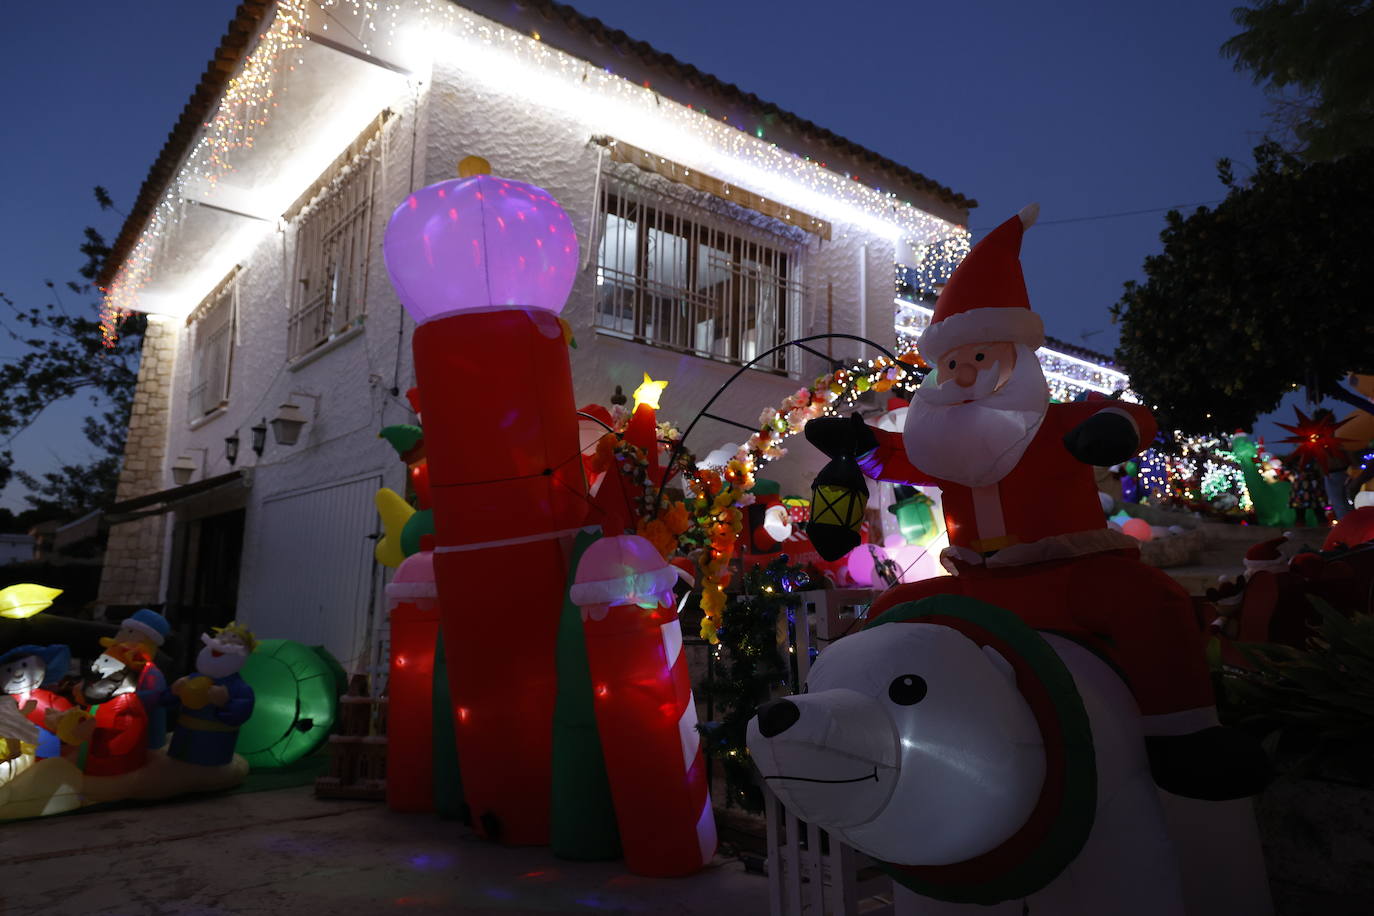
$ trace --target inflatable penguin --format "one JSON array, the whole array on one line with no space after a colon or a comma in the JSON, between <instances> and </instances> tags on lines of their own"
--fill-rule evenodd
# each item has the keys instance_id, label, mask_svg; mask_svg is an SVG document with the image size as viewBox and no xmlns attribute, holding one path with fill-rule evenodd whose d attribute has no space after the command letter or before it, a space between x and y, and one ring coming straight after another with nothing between
<instances>
[{"instance_id":1,"label":"inflatable penguin","mask_svg":"<svg viewBox=\"0 0 1374 916\"><path fill-rule=\"evenodd\" d=\"M921 914L1104 914L1171 916L1202 911L1185 904L1185 880L1145 752L1138 707L1118 675L1094 653L1067 638L1032 630L1012 613L963 596L942 596L892 607L865 630L826 648L813 666L803 694L766 703L748 727L748 749L764 781L795 814L879 861L894 879L921 897ZM1257 908L1227 912L1269 912L1261 869Z\"/></svg>"}]
</instances>

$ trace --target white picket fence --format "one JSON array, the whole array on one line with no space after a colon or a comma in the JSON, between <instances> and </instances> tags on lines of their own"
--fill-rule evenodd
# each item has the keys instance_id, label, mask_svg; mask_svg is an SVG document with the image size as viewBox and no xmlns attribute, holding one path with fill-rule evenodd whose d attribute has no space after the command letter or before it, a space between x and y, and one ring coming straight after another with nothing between
<instances>
[{"instance_id":1,"label":"white picket fence","mask_svg":"<svg viewBox=\"0 0 1374 916\"><path fill-rule=\"evenodd\" d=\"M891 880L868 857L827 835L823 829L799 819L764 785L770 916L919 916L919 898ZM877 594L864 588L806 591L789 640L786 633L779 633L788 643L789 654L796 656L796 689L806 681L810 666L810 651L813 644L823 650L829 643L863 627L869 606Z\"/></svg>"}]
</instances>

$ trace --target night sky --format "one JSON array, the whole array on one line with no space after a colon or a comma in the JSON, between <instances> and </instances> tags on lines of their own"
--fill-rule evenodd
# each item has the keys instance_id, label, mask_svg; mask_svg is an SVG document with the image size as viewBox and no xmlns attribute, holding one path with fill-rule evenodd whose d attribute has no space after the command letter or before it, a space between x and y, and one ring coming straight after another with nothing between
<instances>
[{"instance_id":1,"label":"night sky","mask_svg":"<svg viewBox=\"0 0 1374 916\"><path fill-rule=\"evenodd\" d=\"M980 201L970 220L976 238L1032 200L1042 204L1041 223L1025 237L1023 263L1032 304L1055 337L1110 353L1117 339L1108 312L1126 280L1139 279L1144 257L1158 250L1164 208L1217 201L1224 193L1214 170L1218 157L1232 157L1240 174L1267 126L1265 95L1217 51L1236 30L1228 12L1239 0L1122 3L924 2L774 3L713 0L671 4L625 0L576 0L576 9ZM101 183L125 213L233 15L236 0L141 0L138 4L87 2L66 5L20 4L9 10L0 41L0 100L9 119L8 141L0 145L0 174L5 175L5 244L0 247L0 289L22 306L52 301L42 281L76 279L81 229L93 224L113 240L123 217L98 211L90 188ZM89 452L79 428L86 401L52 408L12 444L18 466L36 474ZM23 488L15 482L0 496L0 505L22 509ZM0 357L14 355L17 344L0 339ZM69 293L63 297L68 309L85 305Z\"/></svg>"}]
</instances>

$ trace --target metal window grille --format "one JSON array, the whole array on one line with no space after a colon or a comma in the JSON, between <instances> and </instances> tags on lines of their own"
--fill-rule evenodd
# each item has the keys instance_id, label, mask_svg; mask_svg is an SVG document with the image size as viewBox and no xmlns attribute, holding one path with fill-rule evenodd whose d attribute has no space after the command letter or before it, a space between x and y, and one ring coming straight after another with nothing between
<instances>
[{"instance_id":1,"label":"metal window grille","mask_svg":"<svg viewBox=\"0 0 1374 916\"><path fill-rule=\"evenodd\" d=\"M758 225L766 219L755 214L748 222L732 217L728 203L712 206L692 201L685 188L668 194L630 180L605 180L600 199L597 288L594 321L597 329L654 345L732 363L744 363L790 338L800 322L803 287L801 280L803 247L793 226L776 233ZM784 373L790 371L790 351L784 350L759 362L758 368Z\"/></svg>"},{"instance_id":2,"label":"metal window grille","mask_svg":"<svg viewBox=\"0 0 1374 916\"><path fill-rule=\"evenodd\" d=\"M193 318L193 339L192 384L189 394L189 414L192 420L210 413L227 403L232 359L235 284L231 281L216 291Z\"/></svg>"},{"instance_id":3,"label":"metal window grille","mask_svg":"<svg viewBox=\"0 0 1374 916\"><path fill-rule=\"evenodd\" d=\"M294 359L325 343L363 320L376 160L373 143L327 181L324 189L297 217L293 294L288 325L288 356Z\"/></svg>"}]
</instances>

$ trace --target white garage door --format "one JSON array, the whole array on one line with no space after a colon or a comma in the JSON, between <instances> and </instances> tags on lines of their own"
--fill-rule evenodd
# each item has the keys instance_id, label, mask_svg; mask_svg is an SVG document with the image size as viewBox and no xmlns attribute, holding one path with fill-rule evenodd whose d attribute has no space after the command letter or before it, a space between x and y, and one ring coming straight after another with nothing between
<instances>
[{"instance_id":1,"label":"white garage door","mask_svg":"<svg viewBox=\"0 0 1374 916\"><path fill-rule=\"evenodd\" d=\"M350 671L366 670L370 620L379 607L382 579L373 555L375 542L371 537L380 527L373 498L381 485L381 476L371 476L267 498L251 520L246 537L254 560L245 573L252 579L241 588L240 619L247 620L260 638L283 638L326 647Z\"/></svg>"}]
</instances>

